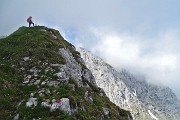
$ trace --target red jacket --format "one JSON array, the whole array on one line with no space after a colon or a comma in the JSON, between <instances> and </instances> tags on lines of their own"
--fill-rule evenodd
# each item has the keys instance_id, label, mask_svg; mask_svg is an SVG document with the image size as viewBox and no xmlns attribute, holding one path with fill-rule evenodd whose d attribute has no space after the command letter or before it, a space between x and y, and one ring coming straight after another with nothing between
<instances>
[{"instance_id":1,"label":"red jacket","mask_svg":"<svg viewBox=\"0 0 180 120\"><path fill-rule=\"evenodd\" d=\"M30 16L27 20L27 22L32 22L32 18Z\"/></svg>"}]
</instances>

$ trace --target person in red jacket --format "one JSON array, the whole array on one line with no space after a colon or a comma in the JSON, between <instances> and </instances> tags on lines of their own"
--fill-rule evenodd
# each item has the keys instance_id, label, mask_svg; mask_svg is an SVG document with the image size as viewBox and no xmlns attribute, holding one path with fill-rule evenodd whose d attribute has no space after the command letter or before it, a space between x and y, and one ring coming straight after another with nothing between
<instances>
[{"instance_id":1,"label":"person in red jacket","mask_svg":"<svg viewBox=\"0 0 180 120\"><path fill-rule=\"evenodd\" d=\"M34 24L32 20L32 19L31 15L27 20L28 24L29 22L29 26L30 28L32 23L34 27Z\"/></svg>"}]
</instances>

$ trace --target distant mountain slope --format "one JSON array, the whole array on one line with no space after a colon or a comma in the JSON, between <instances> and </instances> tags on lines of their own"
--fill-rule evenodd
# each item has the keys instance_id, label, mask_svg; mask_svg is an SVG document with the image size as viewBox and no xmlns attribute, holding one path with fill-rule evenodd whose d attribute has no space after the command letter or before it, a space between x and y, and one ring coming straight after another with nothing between
<instances>
[{"instance_id":1,"label":"distant mountain slope","mask_svg":"<svg viewBox=\"0 0 180 120\"><path fill-rule=\"evenodd\" d=\"M154 119L159 120L179 120L180 118L180 103L175 94L169 88L155 85L149 84L144 80L140 80L140 78L134 76L127 71L125 70L116 71L114 68L105 62L100 58L94 55L88 51L80 47L79 51L81 55L84 60L86 65L91 71L92 72L98 86L104 90L106 94L112 102L121 107L127 110L131 111L132 115L133 113L133 118L139 120L150 120Z\"/></svg>"},{"instance_id":2,"label":"distant mountain slope","mask_svg":"<svg viewBox=\"0 0 180 120\"><path fill-rule=\"evenodd\" d=\"M46 120L102 120L106 119L111 120L128 120L132 118L129 112L120 108L111 102L109 100L102 89L98 88L92 75L91 71L87 68L79 54L73 45L69 43L62 37L58 31L42 26L31 27L33 28L22 27L20 28L9 36L0 40L0 89L0 119L3 120L41 120L39 119Z\"/></svg>"}]
</instances>

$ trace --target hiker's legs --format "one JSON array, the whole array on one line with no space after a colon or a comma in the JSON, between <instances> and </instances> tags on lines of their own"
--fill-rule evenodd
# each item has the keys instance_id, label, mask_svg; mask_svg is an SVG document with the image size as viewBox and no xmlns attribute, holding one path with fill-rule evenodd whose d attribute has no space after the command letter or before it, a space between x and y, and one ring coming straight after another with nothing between
<instances>
[{"instance_id":1,"label":"hiker's legs","mask_svg":"<svg viewBox=\"0 0 180 120\"><path fill-rule=\"evenodd\" d=\"M33 22L29 22L29 26L30 28L32 23L34 27L34 23Z\"/></svg>"},{"instance_id":2,"label":"hiker's legs","mask_svg":"<svg viewBox=\"0 0 180 120\"><path fill-rule=\"evenodd\" d=\"M31 26L31 22L29 22L29 28Z\"/></svg>"}]
</instances>

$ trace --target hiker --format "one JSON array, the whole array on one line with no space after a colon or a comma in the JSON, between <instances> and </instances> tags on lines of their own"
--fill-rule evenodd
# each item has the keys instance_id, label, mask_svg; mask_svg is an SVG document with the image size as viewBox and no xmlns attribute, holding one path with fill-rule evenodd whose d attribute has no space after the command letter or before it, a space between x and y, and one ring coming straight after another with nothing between
<instances>
[{"instance_id":1,"label":"hiker","mask_svg":"<svg viewBox=\"0 0 180 120\"><path fill-rule=\"evenodd\" d=\"M32 21L32 17L30 16L27 20L28 24L29 22L29 26L30 28L32 23L34 27L34 23Z\"/></svg>"}]
</instances>

